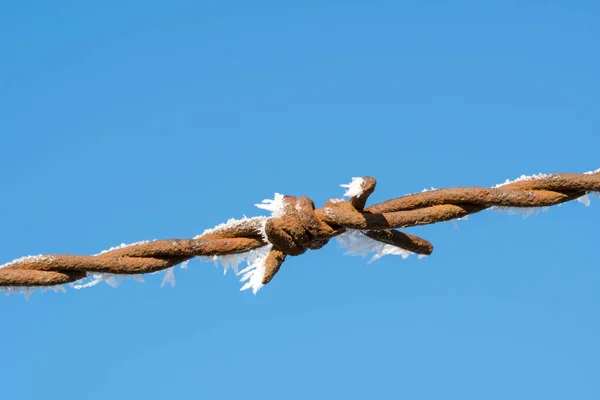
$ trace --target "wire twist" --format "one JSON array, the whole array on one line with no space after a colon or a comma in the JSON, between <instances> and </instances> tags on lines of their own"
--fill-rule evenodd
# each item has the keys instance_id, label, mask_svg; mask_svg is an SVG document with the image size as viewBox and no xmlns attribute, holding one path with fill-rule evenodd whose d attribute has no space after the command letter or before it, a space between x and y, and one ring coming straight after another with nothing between
<instances>
[{"instance_id":1,"label":"wire twist","mask_svg":"<svg viewBox=\"0 0 600 400\"><path fill-rule=\"evenodd\" d=\"M217 256L243 253L270 245L270 250L266 259L263 284L270 283L287 256L299 256L309 249L316 250L327 244L330 239L343 233L348 229L357 229L374 240L419 254L430 255L434 246L424 239L396 230L400 228L437 223L465 217L491 207L509 207L524 208L552 206L577 199L591 192L600 192L600 171L583 174L558 174L535 177L490 188L460 187L427 191L385 201L365 208L368 197L375 190L376 182L371 176L362 178L360 191L347 201L336 199L328 200L322 208L316 210L313 202L307 197L284 196L282 209L277 216L250 218L210 230L193 239L167 239L135 244L92 256L76 255L54 255L25 257L0 266L0 287L39 287L60 285L78 281L93 273L104 273L133 275L150 273L170 268L197 256Z\"/></svg>"}]
</instances>

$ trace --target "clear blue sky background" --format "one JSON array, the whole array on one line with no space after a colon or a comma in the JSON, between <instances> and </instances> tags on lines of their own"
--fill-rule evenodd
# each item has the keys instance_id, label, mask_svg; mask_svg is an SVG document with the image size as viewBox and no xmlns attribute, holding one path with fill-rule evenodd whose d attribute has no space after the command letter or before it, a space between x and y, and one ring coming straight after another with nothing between
<instances>
[{"instance_id":1,"label":"clear blue sky background","mask_svg":"<svg viewBox=\"0 0 600 400\"><path fill-rule=\"evenodd\" d=\"M372 175L379 180L374 202L433 187L493 185L522 174L586 171L599 168L600 6L597 1L294 1L171 2L145 1L63 2L25 1L0 4L0 167L3 191L0 201L0 264L24 255L58 253L92 254L115 245L156 238L189 237L230 218L263 213L252 205L278 192L312 197L318 205L344 192L338 185L355 176ZM485 211L457 224L447 223L410 230L434 242L435 253L427 259L387 257L368 265L363 258L345 256L337 243L288 261L273 282L258 293L241 292L237 277L195 260L187 271L176 270L177 286L160 288L161 275L148 276L144 285L127 279L116 291L105 284L79 291L35 293L28 302L18 295L1 298L2 399L125 399L194 398L259 399L600 399L600 274L598 250L599 201L588 208L574 202L528 218Z\"/></svg>"}]
</instances>

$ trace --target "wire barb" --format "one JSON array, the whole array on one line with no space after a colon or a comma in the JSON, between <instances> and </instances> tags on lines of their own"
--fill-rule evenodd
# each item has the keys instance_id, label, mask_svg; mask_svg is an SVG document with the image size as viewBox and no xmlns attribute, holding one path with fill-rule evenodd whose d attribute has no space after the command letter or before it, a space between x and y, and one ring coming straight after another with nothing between
<instances>
[{"instance_id":1,"label":"wire barb","mask_svg":"<svg viewBox=\"0 0 600 400\"><path fill-rule=\"evenodd\" d=\"M600 192L600 170L583 174L559 174L525 177L490 188L462 187L432 190L388 200L365 208L368 197L375 189L376 181L373 177L354 178L351 184L347 185L349 200L331 199L319 210L309 198L277 195L275 199L259 206L274 212L272 217L258 217L228 222L191 239L171 239L137 243L91 256L75 255L47 255L24 257L0 266L0 287L50 287L79 281L93 274L114 274L137 275L168 269L198 256L221 256L239 254L263 248L267 251L259 282L253 282L254 290L272 280L288 256L298 256L309 250L318 250L334 238L349 229L359 230L364 236L389 246L421 255L430 255L434 246L424 239L396 230L398 229L459 219L492 207L527 208L548 207L582 198L592 192ZM246 277L253 275L246 268Z\"/></svg>"}]
</instances>

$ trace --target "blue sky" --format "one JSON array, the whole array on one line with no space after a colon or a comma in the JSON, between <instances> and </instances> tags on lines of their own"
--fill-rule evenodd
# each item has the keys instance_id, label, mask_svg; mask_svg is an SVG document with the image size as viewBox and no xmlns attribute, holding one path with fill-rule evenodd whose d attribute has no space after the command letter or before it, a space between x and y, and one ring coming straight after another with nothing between
<instances>
[{"instance_id":1,"label":"blue sky","mask_svg":"<svg viewBox=\"0 0 600 400\"><path fill-rule=\"evenodd\" d=\"M593 1L376 1L326 1L120 2L5 2L0 5L0 166L4 195L0 199L0 264L29 254L93 254L115 245L148 239L191 237L229 218L263 214L252 205L276 192L310 196L318 205L343 193L339 185L368 174L379 179L373 202L432 187L490 186L523 174L590 171L599 168L600 5ZM288 259L274 281L256 294L239 291L239 280L208 263L193 261L187 271L176 270L177 286L160 288L160 276L149 276L143 285L128 279L116 290L104 284L82 291L35 293L27 302L18 294L0 298L3 398L122 399L140 398L353 399L597 399L600 395L600 277L597 236L600 201L588 207L573 202L529 218L488 211L459 222L410 229L435 243L434 255L425 259L386 257L368 265L363 258L346 256L333 240L325 249Z\"/></svg>"}]
</instances>

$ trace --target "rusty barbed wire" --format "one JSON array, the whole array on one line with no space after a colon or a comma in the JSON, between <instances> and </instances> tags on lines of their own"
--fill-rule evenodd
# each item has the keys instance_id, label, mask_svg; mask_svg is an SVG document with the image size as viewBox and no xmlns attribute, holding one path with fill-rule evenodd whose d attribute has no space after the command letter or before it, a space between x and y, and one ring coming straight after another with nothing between
<instances>
[{"instance_id":1,"label":"rusty barbed wire","mask_svg":"<svg viewBox=\"0 0 600 400\"><path fill-rule=\"evenodd\" d=\"M192 239L171 239L137 243L90 256L78 255L53 255L24 257L0 266L0 287L47 287L77 282L95 273L134 275L150 273L171 268L197 256L220 256L244 253L269 246L260 285L270 283L287 256L298 256L307 251L320 249L332 239L350 229L358 230L366 236L381 243L421 255L430 255L434 246L424 239L396 229L448 221L465 217L491 207L529 208L548 207L574 200L593 192L600 192L600 170L583 174L557 174L528 177L491 188L461 187L426 191L385 201L365 208L368 197L375 190L376 180L370 176L358 179L358 188L348 201L341 199L330 199L318 210L308 197L282 196L280 209L271 217L254 217L223 224Z\"/></svg>"}]
</instances>

